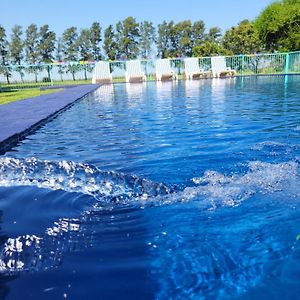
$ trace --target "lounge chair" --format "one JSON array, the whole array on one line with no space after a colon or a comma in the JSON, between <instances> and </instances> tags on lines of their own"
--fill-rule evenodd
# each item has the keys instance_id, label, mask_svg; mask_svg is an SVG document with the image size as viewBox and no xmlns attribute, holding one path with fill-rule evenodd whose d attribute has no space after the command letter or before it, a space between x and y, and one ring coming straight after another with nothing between
<instances>
[{"instance_id":1,"label":"lounge chair","mask_svg":"<svg viewBox=\"0 0 300 300\"><path fill-rule=\"evenodd\" d=\"M93 74L92 79L92 83L111 83L112 81L112 75L110 72L110 66L108 61L100 61L96 63Z\"/></svg>"},{"instance_id":2,"label":"lounge chair","mask_svg":"<svg viewBox=\"0 0 300 300\"><path fill-rule=\"evenodd\" d=\"M169 59L158 59L155 64L156 68L156 80L160 80L158 81L165 80L169 80L178 79L178 77L176 73L171 69L171 67Z\"/></svg>"},{"instance_id":3,"label":"lounge chair","mask_svg":"<svg viewBox=\"0 0 300 300\"><path fill-rule=\"evenodd\" d=\"M142 71L141 62L138 60L129 60L131 61L126 61L126 70L125 74L126 82L139 82L146 81L146 76L144 72Z\"/></svg>"},{"instance_id":4,"label":"lounge chair","mask_svg":"<svg viewBox=\"0 0 300 300\"><path fill-rule=\"evenodd\" d=\"M224 56L217 56L215 57L211 57L211 61L213 77L219 77L228 76L226 75L232 76L236 74L236 71L226 66L226 61Z\"/></svg>"},{"instance_id":5,"label":"lounge chair","mask_svg":"<svg viewBox=\"0 0 300 300\"><path fill-rule=\"evenodd\" d=\"M185 73L186 79L191 79L191 80L196 78L207 77L210 75L211 75L211 71L204 71L204 69L200 69L199 65L198 58L185 58L184 61L185 69Z\"/></svg>"}]
</instances>

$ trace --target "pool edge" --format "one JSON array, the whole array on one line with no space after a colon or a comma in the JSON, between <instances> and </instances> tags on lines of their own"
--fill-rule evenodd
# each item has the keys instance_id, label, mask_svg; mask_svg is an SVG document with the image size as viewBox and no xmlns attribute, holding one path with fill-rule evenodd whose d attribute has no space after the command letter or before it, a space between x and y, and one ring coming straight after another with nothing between
<instances>
[{"instance_id":1,"label":"pool edge","mask_svg":"<svg viewBox=\"0 0 300 300\"><path fill-rule=\"evenodd\" d=\"M65 110L69 109L72 105L97 89L102 85L100 84L91 84L87 85L82 85L76 86L58 93L43 95L6 104L0 106L0 114L1 120L0 124L0 155L4 154L18 142L23 139L29 134L35 131L46 123L52 120ZM31 112L32 115L37 113L33 110L40 104L44 105L43 109L44 109L43 113L28 123L19 124L15 127L19 127L11 134L7 134L3 133L8 127L3 126L1 123L5 123L5 117L1 116L5 114L9 110L16 115L21 114L25 103L33 104L33 100L35 104ZM57 107L55 108L51 107L53 100L61 102L56 103ZM8 126L13 126L17 124L10 124ZM2 135L6 136L3 139L1 136ZM6 115L6 117L12 117L10 114L10 116ZM69 98L66 100L62 99L64 98ZM48 113L44 111L48 109Z\"/></svg>"}]
</instances>

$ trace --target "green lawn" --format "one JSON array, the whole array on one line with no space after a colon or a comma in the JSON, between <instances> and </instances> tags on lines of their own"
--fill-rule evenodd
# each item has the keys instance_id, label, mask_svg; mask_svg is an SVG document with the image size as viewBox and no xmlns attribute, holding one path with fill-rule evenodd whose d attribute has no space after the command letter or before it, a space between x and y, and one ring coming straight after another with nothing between
<instances>
[{"instance_id":1,"label":"green lawn","mask_svg":"<svg viewBox=\"0 0 300 300\"><path fill-rule=\"evenodd\" d=\"M31 89L41 87L45 87L50 86L52 85L48 82L36 82L38 83L32 82L26 82L22 83L18 82L19 83L13 82L9 84L5 83L1 83L1 88L2 86L3 90L14 89L22 89L20 88L27 89ZM69 85L87 84L91 84L93 82L90 80L67 80L65 81L54 81L53 84L54 86Z\"/></svg>"},{"instance_id":2,"label":"green lawn","mask_svg":"<svg viewBox=\"0 0 300 300\"><path fill-rule=\"evenodd\" d=\"M56 89L42 90L42 91L38 89L25 89L27 90L10 91L6 91L0 92L0 105L28 98L30 98L42 95L47 94L58 92L62 90L63 89Z\"/></svg>"}]
</instances>

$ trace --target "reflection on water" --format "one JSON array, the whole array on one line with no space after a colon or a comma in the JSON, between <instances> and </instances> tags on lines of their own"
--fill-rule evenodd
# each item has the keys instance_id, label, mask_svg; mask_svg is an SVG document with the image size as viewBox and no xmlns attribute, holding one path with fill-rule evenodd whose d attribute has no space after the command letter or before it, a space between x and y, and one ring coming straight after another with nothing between
<instances>
[{"instance_id":1,"label":"reflection on water","mask_svg":"<svg viewBox=\"0 0 300 300\"><path fill-rule=\"evenodd\" d=\"M158 81L155 83L157 100L161 101L165 100L167 101L171 101L172 99L173 92L177 85L178 84L177 81Z\"/></svg>"},{"instance_id":2,"label":"reflection on water","mask_svg":"<svg viewBox=\"0 0 300 300\"><path fill-rule=\"evenodd\" d=\"M185 94L187 99L196 97L200 97L201 99L201 94L199 96L199 91L203 91L203 88L207 88L209 85L211 81L209 80L187 80L185 81L184 82L185 90Z\"/></svg>"},{"instance_id":3,"label":"reflection on water","mask_svg":"<svg viewBox=\"0 0 300 300\"><path fill-rule=\"evenodd\" d=\"M225 100L226 98L226 92L230 91L230 90L235 84L236 78L234 77L230 78L215 78L211 80L211 86L212 100L218 101L220 102Z\"/></svg>"},{"instance_id":4,"label":"reflection on water","mask_svg":"<svg viewBox=\"0 0 300 300\"><path fill-rule=\"evenodd\" d=\"M128 98L128 99L132 100L141 99L143 98L143 94L145 93L146 86L147 86L146 82L142 82L140 83L126 83L126 90Z\"/></svg>"},{"instance_id":5,"label":"reflection on water","mask_svg":"<svg viewBox=\"0 0 300 300\"><path fill-rule=\"evenodd\" d=\"M104 84L94 92L96 97L97 101L102 102L112 102L114 98L115 94L114 89L114 85L112 84Z\"/></svg>"}]
</instances>

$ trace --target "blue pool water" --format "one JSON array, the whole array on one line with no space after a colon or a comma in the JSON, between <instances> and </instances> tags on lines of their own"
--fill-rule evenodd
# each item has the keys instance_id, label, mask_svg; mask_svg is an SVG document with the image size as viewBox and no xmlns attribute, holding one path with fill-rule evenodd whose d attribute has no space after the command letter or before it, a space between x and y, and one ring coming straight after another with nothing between
<instances>
[{"instance_id":1,"label":"blue pool water","mask_svg":"<svg viewBox=\"0 0 300 300\"><path fill-rule=\"evenodd\" d=\"M138 84L119 84L101 87L18 144L0 158L0 299L298 299L300 291L300 169L300 78L291 76L225 79Z\"/></svg>"}]
</instances>

